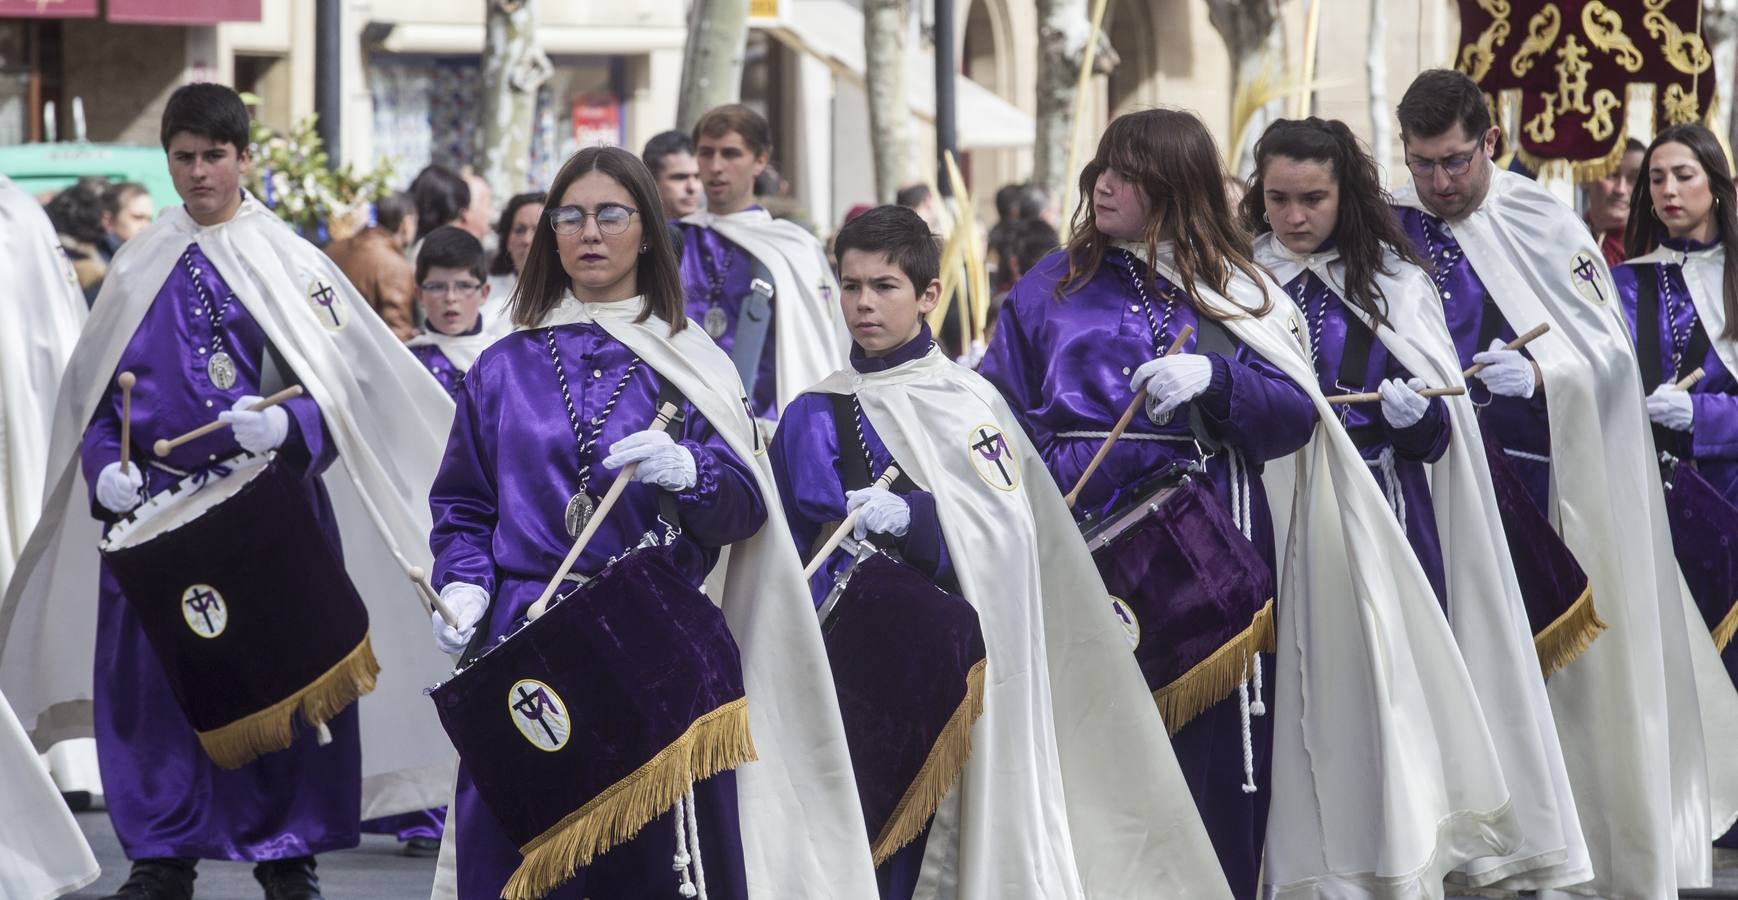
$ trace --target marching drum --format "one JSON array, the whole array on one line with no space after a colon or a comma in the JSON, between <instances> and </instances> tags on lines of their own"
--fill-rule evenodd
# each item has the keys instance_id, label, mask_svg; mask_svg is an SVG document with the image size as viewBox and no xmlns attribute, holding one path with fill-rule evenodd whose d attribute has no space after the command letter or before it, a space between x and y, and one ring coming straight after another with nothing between
<instances>
[{"instance_id":1,"label":"marching drum","mask_svg":"<svg viewBox=\"0 0 1738 900\"><path fill-rule=\"evenodd\" d=\"M1666 507L1676 557L1685 580L1718 649L1723 652L1731 642L1738 627L1738 510L1701 476L1693 464L1673 460L1665 467Z\"/></svg>"},{"instance_id":2,"label":"marching drum","mask_svg":"<svg viewBox=\"0 0 1738 900\"><path fill-rule=\"evenodd\" d=\"M977 612L962 596L944 591L916 568L871 548L839 576L823 612L822 630L875 863L877 867L921 833L963 768L970 751L970 731L983 708L986 653Z\"/></svg>"},{"instance_id":3,"label":"marching drum","mask_svg":"<svg viewBox=\"0 0 1738 900\"><path fill-rule=\"evenodd\" d=\"M482 799L524 857L502 894L509 898L541 898L608 849L632 839L642 827L678 803L696 782L755 759L739 652L721 610L684 578L665 547L634 549L549 606L541 617L524 623L429 691L441 720Z\"/></svg>"},{"instance_id":4,"label":"marching drum","mask_svg":"<svg viewBox=\"0 0 1738 900\"><path fill-rule=\"evenodd\" d=\"M1485 431L1485 445L1493 487L1511 556L1544 675L1549 677L1579 656L1606 627L1594 608L1589 580L1573 555L1513 469L1500 445Z\"/></svg>"},{"instance_id":5,"label":"marching drum","mask_svg":"<svg viewBox=\"0 0 1738 900\"><path fill-rule=\"evenodd\" d=\"M1081 524L1088 547L1110 594L1110 601L1171 734L1237 689L1250 675L1255 653L1275 650L1273 614L1274 578L1270 567L1213 494L1211 483L1193 474L1193 466L1178 463L1133 491L1136 500Z\"/></svg>"},{"instance_id":6,"label":"marching drum","mask_svg":"<svg viewBox=\"0 0 1738 900\"><path fill-rule=\"evenodd\" d=\"M370 647L367 611L307 500L304 484L275 461L275 454L245 454L185 479L154 496L112 527L98 549L139 621L181 706L207 754L221 767L235 768L292 744L297 720L317 728L374 688L379 668Z\"/></svg>"}]
</instances>

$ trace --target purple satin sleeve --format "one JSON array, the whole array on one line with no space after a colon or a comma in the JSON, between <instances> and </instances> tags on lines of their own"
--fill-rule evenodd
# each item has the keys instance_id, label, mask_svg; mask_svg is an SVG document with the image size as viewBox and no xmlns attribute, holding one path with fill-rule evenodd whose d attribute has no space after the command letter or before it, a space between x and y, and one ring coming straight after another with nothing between
<instances>
[{"instance_id":1,"label":"purple satin sleeve","mask_svg":"<svg viewBox=\"0 0 1738 900\"><path fill-rule=\"evenodd\" d=\"M1214 378L1207 391L1194 405L1207 436L1216 442L1234 447L1251 459L1263 462L1295 452L1308 442L1317 421L1316 409L1305 391L1281 371L1250 351L1241 350L1235 363L1218 354L1209 354L1214 366Z\"/></svg>"},{"instance_id":2,"label":"purple satin sleeve","mask_svg":"<svg viewBox=\"0 0 1738 900\"><path fill-rule=\"evenodd\" d=\"M1034 445L1041 447L1047 445L1050 434L1031 418L1029 412L1038 409L1037 397L1042 390L1043 366L1034 362L1035 356L1028 329L1024 327L1016 303L1005 301L1000 309L996 328L977 371L999 390ZM1015 287L1006 300L1012 300Z\"/></svg>"},{"instance_id":3,"label":"purple satin sleeve","mask_svg":"<svg viewBox=\"0 0 1738 900\"><path fill-rule=\"evenodd\" d=\"M495 487L495 464L482 437L477 410L478 400L468 385L457 394L455 416L446 450L429 497L435 525L429 540L436 563L433 582L443 587L455 581L476 585L493 594L496 588L496 570L491 546L498 516L498 497Z\"/></svg>"},{"instance_id":4,"label":"purple satin sleeve","mask_svg":"<svg viewBox=\"0 0 1738 900\"><path fill-rule=\"evenodd\" d=\"M753 536L766 521L766 509L752 471L704 419L696 416L681 445L689 449L696 462L696 486L676 494L683 530L706 546L721 547Z\"/></svg>"},{"instance_id":5,"label":"purple satin sleeve","mask_svg":"<svg viewBox=\"0 0 1738 900\"><path fill-rule=\"evenodd\" d=\"M1445 452L1451 436L1449 414L1441 398L1430 398L1428 407L1424 415L1418 422L1406 427L1397 427L1384 421L1387 435L1398 456L1409 461L1425 463L1436 463Z\"/></svg>"},{"instance_id":6,"label":"purple satin sleeve","mask_svg":"<svg viewBox=\"0 0 1738 900\"><path fill-rule=\"evenodd\" d=\"M1691 396L1694 410L1692 436L1694 456L1698 459L1715 459L1738 462L1738 396L1728 393L1699 393Z\"/></svg>"},{"instance_id":7,"label":"purple satin sleeve","mask_svg":"<svg viewBox=\"0 0 1738 900\"><path fill-rule=\"evenodd\" d=\"M282 404L288 415L289 429L284 442L279 448L280 458L288 464L291 470L304 477L319 475L337 458L337 451L330 439L319 407L311 396L304 394Z\"/></svg>"}]
</instances>

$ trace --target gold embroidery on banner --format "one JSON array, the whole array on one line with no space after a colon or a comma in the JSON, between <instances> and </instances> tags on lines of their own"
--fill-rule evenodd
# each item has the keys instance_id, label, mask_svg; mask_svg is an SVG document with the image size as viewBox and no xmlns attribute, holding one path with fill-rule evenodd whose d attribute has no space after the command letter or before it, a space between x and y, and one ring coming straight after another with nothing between
<instances>
[{"instance_id":1,"label":"gold embroidery on banner","mask_svg":"<svg viewBox=\"0 0 1738 900\"><path fill-rule=\"evenodd\" d=\"M1460 70L1476 82L1481 81L1487 75L1495 60L1495 47L1503 45L1510 31L1509 19L1510 7L1508 0L1478 0L1479 6L1493 17L1493 21L1485 28L1476 41L1463 47L1459 66Z\"/></svg>"},{"instance_id":2,"label":"gold embroidery on banner","mask_svg":"<svg viewBox=\"0 0 1738 900\"><path fill-rule=\"evenodd\" d=\"M1615 129L1611 114L1620 105L1617 96L1609 89L1601 88L1595 92L1593 100L1593 110L1586 120L1582 123L1584 128L1592 138L1598 141L1604 141L1612 135Z\"/></svg>"},{"instance_id":3,"label":"gold embroidery on banner","mask_svg":"<svg viewBox=\"0 0 1738 900\"><path fill-rule=\"evenodd\" d=\"M1554 126L1555 114L1551 99L1547 96L1544 108L1523 126L1524 133L1536 143L1547 143L1555 139L1556 134Z\"/></svg>"},{"instance_id":4,"label":"gold embroidery on banner","mask_svg":"<svg viewBox=\"0 0 1738 900\"><path fill-rule=\"evenodd\" d=\"M1574 112L1592 116L1597 112L1587 103L1588 73L1593 66L1587 59L1589 51L1570 33L1556 54L1560 61L1553 67L1558 76L1558 91L1544 97L1544 107L1524 125L1525 132L1536 142L1549 142L1555 138L1555 119L1561 115ZM1601 126L1609 134L1611 127L1608 108L1603 126L1588 123L1589 131ZM1611 95L1614 109L1616 97Z\"/></svg>"},{"instance_id":5,"label":"gold embroidery on banner","mask_svg":"<svg viewBox=\"0 0 1738 900\"><path fill-rule=\"evenodd\" d=\"M1643 15L1643 23L1649 35L1659 40L1661 49L1668 62L1677 70L1685 74L1698 74L1708 69L1712 61L1702 37L1698 33L1684 31L1662 11L1670 0L1644 0L1648 11Z\"/></svg>"},{"instance_id":6,"label":"gold embroidery on banner","mask_svg":"<svg viewBox=\"0 0 1738 900\"><path fill-rule=\"evenodd\" d=\"M1681 84L1674 83L1666 86L1662 99L1662 104L1665 120L1668 125L1684 124L1699 121L1700 115L1698 99L1694 93L1686 92Z\"/></svg>"},{"instance_id":7,"label":"gold embroidery on banner","mask_svg":"<svg viewBox=\"0 0 1738 900\"><path fill-rule=\"evenodd\" d=\"M1521 47L1512 60L1510 66L1511 72L1519 78L1532 69L1535 58L1548 49L1556 42L1561 27L1561 12L1555 3L1548 3L1528 22L1528 34Z\"/></svg>"},{"instance_id":8,"label":"gold embroidery on banner","mask_svg":"<svg viewBox=\"0 0 1738 900\"><path fill-rule=\"evenodd\" d=\"M1592 0L1582 10L1583 31L1594 47L1604 52L1614 54L1619 65L1629 72L1634 73L1639 71L1643 64L1643 56L1633 41L1623 30L1621 16L1600 0Z\"/></svg>"}]
</instances>

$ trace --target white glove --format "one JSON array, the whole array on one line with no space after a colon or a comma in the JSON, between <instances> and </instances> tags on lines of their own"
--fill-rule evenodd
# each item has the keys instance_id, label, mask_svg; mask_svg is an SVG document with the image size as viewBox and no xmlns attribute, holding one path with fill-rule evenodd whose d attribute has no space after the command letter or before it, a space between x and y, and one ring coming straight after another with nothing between
<instances>
[{"instance_id":1,"label":"white glove","mask_svg":"<svg viewBox=\"0 0 1738 900\"><path fill-rule=\"evenodd\" d=\"M620 469L633 462L641 463L633 476L635 481L651 484L673 493L689 490L697 483L696 463L692 454L687 448L677 443L664 430L648 430L632 434L618 441L611 446L603 464L608 469Z\"/></svg>"},{"instance_id":2,"label":"white glove","mask_svg":"<svg viewBox=\"0 0 1738 900\"><path fill-rule=\"evenodd\" d=\"M1197 397L1205 391L1211 381L1212 365L1207 356L1196 354L1178 354L1152 360L1139 367L1131 377L1130 390L1137 392L1144 388L1147 395L1146 408L1149 419L1161 424L1168 421L1171 414L1178 406Z\"/></svg>"},{"instance_id":3,"label":"white glove","mask_svg":"<svg viewBox=\"0 0 1738 900\"><path fill-rule=\"evenodd\" d=\"M121 473L120 462L116 461L106 465L99 474L95 492L97 501L105 508L118 514L127 512L139 505L144 484L142 474L138 465L132 463L125 474Z\"/></svg>"},{"instance_id":4,"label":"white glove","mask_svg":"<svg viewBox=\"0 0 1738 900\"><path fill-rule=\"evenodd\" d=\"M1390 426L1401 429L1410 427L1422 420L1429 407L1429 400L1418 393L1423 387L1423 380L1416 378L1404 383L1398 378L1385 380L1378 387L1383 416Z\"/></svg>"},{"instance_id":5,"label":"white glove","mask_svg":"<svg viewBox=\"0 0 1738 900\"><path fill-rule=\"evenodd\" d=\"M462 625L462 629L455 629L448 625L437 610L431 611L434 639L441 651L450 655L462 653L474 637L477 625L488 610L489 593L477 585L461 582L453 582L445 585L440 594L441 599Z\"/></svg>"},{"instance_id":6,"label":"white glove","mask_svg":"<svg viewBox=\"0 0 1738 900\"><path fill-rule=\"evenodd\" d=\"M260 402L264 398L250 394L237 400L230 410L219 414L219 420L231 426L237 444L249 453L260 454L280 447L288 436L289 424L287 413L280 405L257 411L248 408Z\"/></svg>"},{"instance_id":7,"label":"white glove","mask_svg":"<svg viewBox=\"0 0 1738 900\"><path fill-rule=\"evenodd\" d=\"M1475 374L1492 394L1511 397L1532 398L1537 386L1533 363L1519 351L1502 349L1504 342L1494 339L1488 350L1474 355L1472 363L1485 365L1483 369Z\"/></svg>"},{"instance_id":8,"label":"white glove","mask_svg":"<svg viewBox=\"0 0 1738 900\"><path fill-rule=\"evenodd\" d=\"M862 541L870 532L890 534L896 537L902 537L907 534L911 519L910 507L905 498L883 487L871 487L866 489L847 491L846 512L861 510L854 525L853 538Z\"/></svg>"},{"instance_id":9,"label":"white glove","mask_svg":"<svg viewBox=\"0 0 1738 900\"><path fill-rule=\"evenodd\" d=\"M1691 393L1663 383L1645 401L1648 415L1652 422L1668 429L1681 432L1688 432L1692 429L1694 409Z\"/></svg>"}]
</instances>

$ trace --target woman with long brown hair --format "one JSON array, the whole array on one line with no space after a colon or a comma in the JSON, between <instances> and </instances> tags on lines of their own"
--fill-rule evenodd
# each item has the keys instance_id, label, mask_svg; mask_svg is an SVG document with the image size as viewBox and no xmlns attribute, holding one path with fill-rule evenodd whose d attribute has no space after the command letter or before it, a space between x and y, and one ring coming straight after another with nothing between
<instances>
[{"instance_id":1,"label":"woman with long brown hair","mask_svg":"<svg viewBox=\"0 0 1738 900\"><path fill-rule=\"evenodd\" d=\"M833 688L795 551L781 530L763 527L782 518L762 446L729 358L685 318L680 276L652 177L638 158L617 147L578 151L557 174L510 306L516 330L482 352L464 380L446 455L431 493L436 586L459 622L433 617L436 642L445 652L472 655L512 634L594 515L604 516L571 571L578 583L604 576L617 561L653 549L690 597L729 546L730 570L718 595L671 619L692 635L721 611L729 640L662 642L696 649L677 668L658 664L649 651L586 690L619 694L619 710L658 710L652 693L694 666L741 684L744 695L696 718L669 721L679 739L647 760L627 756L625 714L589 721L561 712L561 732L520 731L542 752L580 743L564 784L525 784L525 791L560 791L606 761L629 772L576 810L527 844L508 838L515 812L482 795L474 757L462 761L453 812L459 897L497 897L525 877L559 884L547 897L748 897L749 883L763 896L873 897L874 883ZM633 635L603 618L609 638L570 641L576 653L614 660ZM558 864L534 859L529 847L557 848L567 842L589 848ZM644 615L674 615L664 590L649 582ZM632 481L604 515L600 499L633 462ZM659 774L692 752L694 761L671 768L675 803L659 801ZM680 411L668 428L647 426L666 402ZM604 809L613 811L601 825L580 827Z\"/></svg>"},{"instance_id":2,"label":"woman with long brown hair","mask_svg":"<svg viewBox=\"0 0 1738 900\"><path fill-rule=\"evenodd\" d=\"M1261 566L1274 567L1274 532L1259 474L1265 461L1295 452L1309 440L1318 415L1300 386L1220 324L1236 316L1266 317L1274 308L1267 281L1250 256L1248 239L1231 212L1213 139L1193 114L1155 109L1123 116L1112 122L1079 179L1080 197L1068 245L1029 270L1008 295L980 372L1002 391L1065 491L1076 484L1132 396L1144 391L1144 407L1077 495L1076 516L1100 519L1126 505L1175 464L1201 464L1221 509L1231 510ZM1241 702L1221 691L1186 724L1169 717L1176 754L1235 895L1253 897L1265 828L1270 718L1248 714L1272 702L1270 680L1265 691ZM1243 607L1211 613L1233 634L1260 633L1262 618ZM1233 647L1254 668L1250 647L1272 651L1271 632ZM1163 355L1186 327L1194 331L1176 355ZM1142 634L1152 634L1158 623L1146 620ZM1139 614L1119 608L1125 619Z\"/></svg>"}]
</instances>

